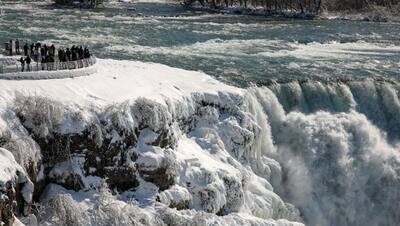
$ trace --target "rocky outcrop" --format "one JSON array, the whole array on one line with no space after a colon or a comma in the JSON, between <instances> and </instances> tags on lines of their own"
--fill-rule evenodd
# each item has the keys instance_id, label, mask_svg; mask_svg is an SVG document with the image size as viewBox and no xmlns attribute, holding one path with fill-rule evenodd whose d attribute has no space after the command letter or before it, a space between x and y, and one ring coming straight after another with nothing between
<instances>
[{"instance_id":1,"label":"rocky outcrop","mask_svg":"<svg viewBox=\"0 0 400 226\"><path fill-rule=\"evenodd\" d=\"M12 154L7 150L3 148L0 148L0 224L4 224L5 226L9 226L13 225L14 221L14 216L27 216L31 213L32 197L34 185L33 184L28 177L25 171L15 160Z\"/></svg>"},{"instance_id":2,"label":"rocky outcrop","mask_svg":"<svg viewBox=\"0 0 400 226\"><path fill-rule=\"evenodd\" d=\"M0 222L7 226L9 226L13 225L14 219L14 214L18 208L17 207L16 197L15 190L11 182L6 182L6 183L2 189L0 200Z\"/></svg>"},{"instance_id":3,"label":"rocky outcrop","mask_svg":"<svg viewBox=\"0 0 400 226\"><path fill-rule=\"evenodd\" d=\"M189 209L192 204L192 197L188 190L185 188L178 185L174 185L169 189L159 193L156 200L159 202L164 204L171 208L175 208L178 210Z\"/></svg>"},{"instance_id":4,"label":"rocky outcrop","mask_svg":"<svg viewBox=\"0 0 400 226\"><path fill-rule=\"evenodd\" d=\"M43 202L49 207L55 203L62 212L64 202L71 208L64 214L73 214L77 222L96 221L85 205L81 205L73 194L95 193L108 188L112 194L121 194L121 199L136 200L141 204L161 206L180 211L201 211L220 216L227 216L237 213L248 202L254 204L250 209L258 216L278 218L268 209L264 211L260 209L267 205L273 207L278 206L282 212L291 216L294 210L285 207L279 197L272 192L272 188L265 179L270 177L261 170L255 176L250 167L243 167L252 160L256 161L260 154L252 150L254 144L271 147L258 142L262 129L249 114L242 111L239 106L243 104L242 99L225 94L211 95L194 94L187 102L161 104L147 99L141 98L89 112L74 106L65 105L43 97L30 97L18 96L13 109L18 120L40 149L42 157L37 166L42 170L35 174L35 188L34 199L39 201L44 199L39 196L52 197ZM252 184L265 184L267 189L249 191L249 177L256 182ZM116 212L123 211L118 209L130 204L112 201ZM181 143L182 139L190 143L187 151ZM100 212L106 220L114 217L105 212ZM74 215L72 210L80 207L82 214ZM104 200L89 200L105 205ZM72 194L67 197L60 194ZM49 214L58 214L51 210Z\"/></svg>"},{"instance_id":5,"label":"rocky outcrop","mask_svg":"<svg viewBox=\"0 0 400 226\"><path fill-rule=\"evenodd\" d=\"M176 183L176 179L178 172L176 159L172 151L167 149L167 150L154 149L150 148L150 150L140 154L137 163L138 169L141 177L145 180L149 182L153 183L158 186L161 191L168 189L171 186Z\"/></svg>"}]
</instances>

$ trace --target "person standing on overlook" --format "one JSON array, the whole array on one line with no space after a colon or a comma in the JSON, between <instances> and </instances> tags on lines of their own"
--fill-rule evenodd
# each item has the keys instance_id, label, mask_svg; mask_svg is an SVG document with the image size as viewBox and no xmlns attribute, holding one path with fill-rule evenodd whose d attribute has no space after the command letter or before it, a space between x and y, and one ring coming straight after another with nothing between
<instances>
[{"instance_id":1,"label":"person standing on overlook","mask_svg":"<svg viewBox=\"0 0 400 226\"><path fill-rule=\"evenodd\" d=\"M34 44L32 43L30 47L30 54L29 55L33 56L34 52L33 49L34 51Z\"/></svg>"},{"instance_id":2,"label":"person standing on overlook","mask_svg":"<svg viewBox=\"0 0 400 226\"><path fill-rule=\"evenodd\" d=\"M40 53L41 51L41 56L44 57L46 57L47 53L47 48L45 43L41 48L41 49Z\"/></svg>"},{"instance_id":3,"label":"person standing on overlook","mask_svg":"<svg viewBox=\"0 0 400 226\"><path fill-rule=\"evenodd\" d=\"M71 52L69 48L67 48L66 51L66 56L68 61L71 61Z\"/></svg>"},{"instance_id":4,"label":"person standing on overlook","mask_svg":"<svg viewBox=\"0 0 400 226\"><path fill-rule=\"evenodd\" d=\"M9 43L9 54L11 57L13 52L12 45L12 40L10 40Z\"/></svg>"},{"instance_id":5,"label":"person standing on overlook","mask_svg":"<svg viewBox=\"0 0 400 226\"><path fill-rule=\"evenodd\" d=\"M88 48L86 47L85 46L84 53L84 58L90 58L90 53Z\"/></svg>"},{"instance_id":6,"label":"person standing on overlook","mask_svg":"<svg viewBox=\"0 0 400 226\"><path fill-rule=\"evenodd\" d=\"M31 71L30 65L31 61L31 60L30 56L27 56L25 60L25 61L27 65L27 71Z\"/></svg>"},{"instance_id":7,"label":"person standing on overlook","mask_svg":"<svg viewBox=\"0 0 400 226\"><path fill-rule=\"evenodd\" d=\"M41 56L41 66L42 70L45 70L46 62L45 56Z\"/></svg>"},{"instance_id":8,"label":"person standing on overlook","mask_svg":"<svg viewBox=\"0 0 400 226\"><path fill-rule=\"evenodd\" d=\"M27 43L25 42L23 49L24 49L24 55L27 56L28 54L28 48L29 48Z\"/></svg>"},{"instance_id":9,"label":"person standing on overlook","mask_svg":"<svg viewBox=\"0 0 400 226\"><path fill-rule=\"evenodd\" d=\"M59 48L58 51L58 59L60 63L62 69L63 67L64 69L64 54L65 56L64 51L62 48Z\"/></svg>"},{"instance_id":10,"label":"person standing on overlook","mask_svg":"<svg viewBox=\"0 0 400 226\"><path fill-rule=\"evenodd\" d=\"M49 50L49 54L53 59L55 56L55 48L54 44L50 46Z\"/></svg>"},{"instance_id":11,"label":"person standing on overlook","mask_svg":"<svg viewBox=\"0 0 400 226\"><path fill-rule=\"evenodd\" d=\"M34 58L32 58L36 61L38 61L39 57L39 50L35 45L34 52L34 56L33 54Z\"/></svg>"},{"instance_id":12,"label":"person standing on overlook","mask_svg":"<svg viewBox=\"0 0 400 226\"><path fill-rule=\"evenodd\" d=\"M38 41L35 45L35 49L40 49L41 47L41 43L39 42Z\"/></svg>"},{"instance_id":13,"label":"person standing on overlook","mask_svg":"<svg viewBox=\"0 0 400 226\"><path fill-rule=\"evenodd\" d=\"M25 66L25 61L22 56L19 60L19 61L21 64L21 72L24 72Z\"/></svg>"},{"instance_id":14,"label":"person standing on overlook","mask_svg":"<svg viewBox=\"0 0 400 226\"><path fill-rule=\"evenodd\" d=\"M71 48L71 52L72 56L71 57L72 61L77 61L78 59L77 52L75 48L73 48L75 47Z\"/></svg>"},{"instance_id":15,"label":"person standing on overlook","mask_svg":"<svg viewBox=\"0 0 400 226\"><path fill-rule=\"evenodd\" d=\"M20 53L20 43L18 39L16 39L15 43L16 55L19 55Z\"/></svg>"},{"instance_id":16,"label":"person standing on overlook","mask_svg":"<svg viewBox=\"0 0 400 226\"><path fill-rule=\"evenodd\" d=\"M84 52L82 46L79 46L78 50L76 51L78 51L79 59L83 59L84 57Z\"/></svg>"}]
</instances>

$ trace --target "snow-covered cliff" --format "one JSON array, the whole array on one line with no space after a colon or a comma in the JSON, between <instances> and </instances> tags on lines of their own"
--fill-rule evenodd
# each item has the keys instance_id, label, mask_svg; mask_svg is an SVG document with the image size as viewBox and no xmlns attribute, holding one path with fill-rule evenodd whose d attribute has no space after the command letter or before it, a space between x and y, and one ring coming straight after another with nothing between
<instances>
[{"instance_id":1,"label":"snow-covered cliff","mask_svg":"<svg viewBox=\"0 0 400 226\"><path fill-rule=\"evenodd\" d=\"M41 80L1 81L0 86L0 145L8 160L18 162L18 176L24 178L21 195L32 198L16 203L18 208L12 212L23 222L32 225L34 213L39 224L48 225L312 225L392 225L400 219L397 209L400 161L396 144L398 139L397 126L400 111L398 83L385 81L305 82L274 83L267 87L253 87L246 90L225 85L202 73L176 69L161 65L127 61L99 60L95 73L87 76L56 80ZM9 177L1 177L2 182L17 181ZM33 207L26 211L19 211L25 206Z\"/></svg>"}]
</instances>

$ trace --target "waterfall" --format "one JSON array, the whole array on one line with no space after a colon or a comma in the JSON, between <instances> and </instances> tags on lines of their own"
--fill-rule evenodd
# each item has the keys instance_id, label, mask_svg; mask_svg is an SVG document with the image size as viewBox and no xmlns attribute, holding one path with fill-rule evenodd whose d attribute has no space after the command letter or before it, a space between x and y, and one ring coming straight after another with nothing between
<instances>
[{"instance_id":1,"label":"waterfall","mask_svg":"<svg viewBox=\"0 0 400 226\"><path fill-rule=\"evenodd\" d=\"M324 83L317 81L277 83L268 87L250 88L248 99L259 103L265 116L261 116L259 111L251 111L264 131L259 134L265 138L264 144L257 147L257 149L272 145L274 152L262 153L277 161L282 169L282 180L270 180L276 193L285 201L295 205L301 212L307 225L392 225L400 221L400 215L397 210L397 203L400 199L400 195L397 191L400 184L400 159L398 143L400 119L399 83L391 82L366 80L364 81L349 81L345 83Z\"/></svg>"}]
</instances>

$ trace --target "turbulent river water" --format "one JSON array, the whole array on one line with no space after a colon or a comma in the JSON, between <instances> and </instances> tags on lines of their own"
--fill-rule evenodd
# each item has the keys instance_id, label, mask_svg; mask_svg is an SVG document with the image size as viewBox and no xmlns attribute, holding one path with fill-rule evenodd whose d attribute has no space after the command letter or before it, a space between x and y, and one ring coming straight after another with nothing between
<instances>
[{"instance_id":1,"label":"turbulent river water","mask_svg":"<svg viewBox=\"0 0 400 226\"><path fill-rule=\"evenodd\" d=\"M80 44L88 46L97 57L162 63L174 67L205 72L222 81L245 89L242 98L223 93L212 96L194 96L167 109L147 100L139 100L132 106L115 106L93 116L102 118L91 127L89 122L82 122L88 132L103 127L103 133L136 129L144 129L138 137L139 167L144 154L139 152L159 150L146 146L157 133L173 146L177 141L174 136L179 133L196 140L200 148L195 153L201 156L205 153L214 156L228 152L229 160L218 159L217 166L232 167L227 170L207 172L208 160L199 161L188 167L171 156L186 153L186 145L182 150L164 150L167 167L179 165L183 171L177 188L164 192L165 198L188 198L187 207L212 213L208 215L191 210L179 212L171 209L150 212L170 225L293 225L286 222L270 223L236 214L240 210L263 219L285 219L302 222L308 225L336 226L357 225L400 225L400 214L398 208L400 201L400 156L399 152L400 130L400 23L382 23L336 20L297 20L202 13L184 10L179 4L150 2L121 3L112 2L97 10L58 8L46 1L3 1L4 15L0 17L0 43L14 39L52 43L62 46ZM51 121L52 101L44 109L28 108L18 115L22 125L34 133L48 127L47 133L55 130L53 138L59 136ZM76 219L82 219L78 225L108 225L98 223L89 208L80 216L74 214L80 198L69 198L58 205L61 220L69 221L68 207ZM107 210L103 213L111 219L125 219L125 212L130 219L140 215L153 219L146 210L135 207L123 212L117 204L114 212ZM67 109L53 117L65 117L66 128L76 114ZM141 197L151 184L140 179L135 195ZM38 139L43 153L50 154L47 140ZM82 148L87 140L77 137L75 146ZM218 218L214 213L225 215ZM195 204L189 206L191 198ZM71 204L64 209L65 202Z\"/></svg>"},{"instance_id":2,"label":"turbulent river water","mask_svg":"<svg viewBox=\"0 0 400 226\"><path fill-rule=\"evenodd\" d=\"M6 42L10 39L19 38L23 40L48 42L62 45L81 44L89 46L98 57L103 58L138 60L162 63L175 67L193 70L201 70L222 80L240 86L245 86L251 83L264 83L271 79L276 79L322 77L398 77L400 73L400 23L379 23L352 21L326 20L307 21L303 20L272 19L257 17L198 13L184 10L179 4L153 3L140 2L136 3L113 3L96 10L64 9L56 8L49 2L32 2L2 1L5 15L0 18L0 43Z\"/></svg>"}]
</instances>

